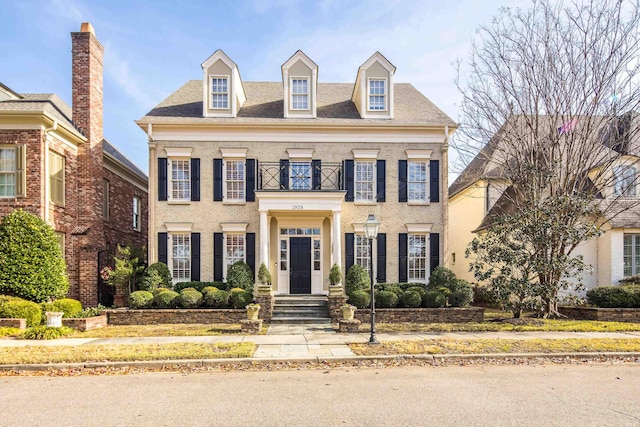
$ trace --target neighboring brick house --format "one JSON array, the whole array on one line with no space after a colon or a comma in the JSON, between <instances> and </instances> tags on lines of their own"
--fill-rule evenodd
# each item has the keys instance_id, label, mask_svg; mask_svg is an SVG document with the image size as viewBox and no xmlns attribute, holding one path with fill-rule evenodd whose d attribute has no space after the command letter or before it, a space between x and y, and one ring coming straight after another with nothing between
<instances>
[{"instance_id":1,"label":"neighboring brick house","mask_svg":"<svg viewBox=\"0 0 640 427\"><path fill-rule=\"evenodd\" d=\"M80 300L84 305L95 306L98 302L109 303L113 293L109 288L99 287L99 258L105 263L117 244L147 245L147 176L103 137L102 121L103 113L102 89L103 73L102 67L103 47L96 38L90 24L84 23L80 32L72 32L72 108L54 94L22 94L0 84L0 218L18 208L37 215L52 225L59 237L65 256L70 284L69 296Z\"/></svg>"},{"instance_id":2,"label":"neighboring brick house","mask_svg":"<svg viewBox=\"0 0 640 427\"><path fill-rule=\"evenodd\" d=\"M328 294L330 268L335 263L341 266L344 275L355 262L369 268L369 247L363 233L363 224L370 213L380 221L379 237L374 244L374 269L378 282L425 282L446 251L447 203L447 153L449 137L458 125L411 85L394 83L395 68L381 53L375 53L358 69L355 83L318 83L318 66L300 50L283 64L281 82L242 82L238 66L220 49L202 64L204 79L189 81L136 122L149 136L151 185L149 261L167 261L175 280L225 281L228 265L244 259L255 272L262 261L270 268L275 294Z\"/></svg>"}]
</instances>

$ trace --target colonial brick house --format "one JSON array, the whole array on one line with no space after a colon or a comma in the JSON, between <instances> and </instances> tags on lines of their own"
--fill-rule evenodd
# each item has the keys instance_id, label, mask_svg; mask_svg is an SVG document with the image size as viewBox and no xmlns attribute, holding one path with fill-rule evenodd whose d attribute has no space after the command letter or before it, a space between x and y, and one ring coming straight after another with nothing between
<instances>
[{"instance_id":1,"label":"colonial brick house","mask_svg":"<svg viewBox=\"0 0 640 427\"><path fill-rule=\"evenodd\" d=\"M147 245L147 176L103 137L103 47L97 39L90 24L83 23L80 32L72 33L72 107L54 94L36 94L18 93L0 83L0 218L18 208L40 216L55 229L64 251L70 283L69 297L77 298L85 305L94 306L99 302L110 304L113 291L99 285L99 262L105 263L117 244Z\"/></svg>"},{"instance_id":2,"label":"colonial brick house","mask_svg":"<svg viewBox=\"0 0 640 427\"><path fill-rule=\"evenodd\" d=\"M255 272L262 261L270 268L274 294L328 294L330 269L333 264L341 265L343 276L355 262L369 269L369 245L363 234L363 223L371 213L381 222L379 235L373 246L373 268L378 282L426 282L447 251L447 153L449 137L458 125L410 84L394 82L396 67L377 51L356 71L355 83L319 83L319 66L300 50L282 65L282 82L244 82L236 63L219 49L202 64L203 80L190 80L136 122L148 135L150 151L150 260L167 262L175 280L225 281L228 266L239 260L246 261Z\"/></svg>"}]
</instances>

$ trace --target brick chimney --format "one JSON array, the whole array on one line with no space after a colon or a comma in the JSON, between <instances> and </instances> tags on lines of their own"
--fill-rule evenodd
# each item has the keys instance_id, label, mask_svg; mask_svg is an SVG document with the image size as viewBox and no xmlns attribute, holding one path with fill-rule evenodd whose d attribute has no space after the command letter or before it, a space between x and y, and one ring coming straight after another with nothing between
<instances>
[{"instance_id":1,"label":"brick chimney","mask_svg":"<svg viewBox=\"0 0 640 427\"><path fill-rule=\"evenodd\" d=\"M104 219L102 215L104 170L103 161L103 46L97 39L91 23L82 23L80 31L71 33L72 43L72 119L80 127L82 132L88 139L87 143L79 145L77 161L77 202L76 223L79 228L89 229L87 234L77 236L74 247L79 264L77 267L79 291L79 299L86 305L96 305L97 301L98 252L106 247L104 232Z\"/></svg>"}]
</instances>

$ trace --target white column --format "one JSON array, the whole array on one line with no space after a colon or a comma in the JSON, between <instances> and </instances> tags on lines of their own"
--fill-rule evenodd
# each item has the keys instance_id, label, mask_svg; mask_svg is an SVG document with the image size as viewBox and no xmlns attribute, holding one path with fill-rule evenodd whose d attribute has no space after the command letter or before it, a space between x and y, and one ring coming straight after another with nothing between
<instances>
[{"instance_id":1,"label":"white column","mask_svg":"<svg viewBox=\"0 0 640 427\"><path fill-rule=\"evenodd\" d=\"M267 212L266 210L259 211L260 215L260 258L261 262L265 264L269 269L269 232Z\"/></svg>"},{"instance_id":2,"label":"white column","mask_svg":"<svg viewBox=\"0 0 640 427\"><path fill-rule=\"evenodd\" d=\"M332 244L333 248L332 259L333 257L332 264L336 264L341 267L341 236L340 229L341 231L340 215L340 211L333 211L332 232Z\"/></svg>"}]
</instances>

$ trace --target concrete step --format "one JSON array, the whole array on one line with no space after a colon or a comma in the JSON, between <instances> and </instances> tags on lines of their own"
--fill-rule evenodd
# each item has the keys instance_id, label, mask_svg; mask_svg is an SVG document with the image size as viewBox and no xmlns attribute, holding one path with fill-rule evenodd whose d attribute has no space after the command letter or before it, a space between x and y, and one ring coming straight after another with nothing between
<instances>
[{"instance_id":1,"label":"concrete step","mask_svg":"<svg viewBox=\"0 0 640 427\"><path fill-rule=\"evenodd\" d=\"M272 324L326 324L331 325L331 319L324 317L306 317L302 318L294 317L273 317L270 322Z\"/></svg>"}]
</instances>

